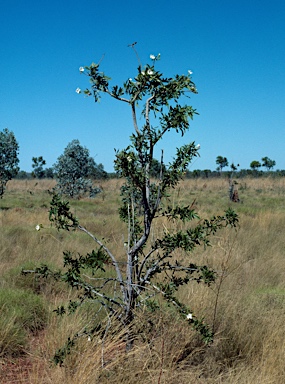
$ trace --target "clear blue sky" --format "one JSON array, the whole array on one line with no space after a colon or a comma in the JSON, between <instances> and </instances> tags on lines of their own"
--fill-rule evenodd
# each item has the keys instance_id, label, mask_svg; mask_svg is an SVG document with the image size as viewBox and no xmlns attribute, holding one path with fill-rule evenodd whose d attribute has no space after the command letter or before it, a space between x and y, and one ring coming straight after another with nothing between
<instances>
[{"instance_id":1,"label":"clear blue sky","mask_svg":"<svg viewBox=\"0 0 285 384\"><path fill-rule=\"evenodd\" d=\"M43 156L51 167L71 140L79 139L82 145L87 147L97 163L102 163L108 172L113 171L114 149L123 149L128 145L132 127L131 115L127 105L103 98L100 104L95 104L93 100L75 93L76 87L85 88L88 84L87 77L80 75L78 68L100 60L105 53L101 68L116 84L136 75L137 61L133 51L127 45L137 40L136 48L143 63L150 62L149 55L161 53L161 60L156 67L168 76L185 73L191 68L199 94L192 96L190 101L200 114L193 120L189 133L181 139L173 135L163 142L166 161L170 161L176 147L187 142L195 141L201 145L200 157L189 169L215 169L217 155L226 156L230 162L239 163L242 168L248 168L251 161L267 156L276 161L276 169L285 169L285 0L181 0L169 1L103 0L68 1L42 0L7 0L0 3L0 130L6 127L14 132L20 146L20 169L31 171L31 157Z\"/></svg>"}]
</instances>

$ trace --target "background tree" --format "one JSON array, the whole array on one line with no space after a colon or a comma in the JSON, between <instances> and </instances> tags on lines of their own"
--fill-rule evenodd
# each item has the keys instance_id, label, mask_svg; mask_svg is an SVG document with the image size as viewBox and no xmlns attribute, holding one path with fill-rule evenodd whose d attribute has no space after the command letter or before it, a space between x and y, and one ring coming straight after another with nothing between
<instances>
[{"instance_id":1,"label":"background tree","mask_svg":"<svg viewBox=\"0 0 285 384\"><path fill-rule=\"evenodd\" d=\"M209 169L205 169L204 168L203 173L207 179L208 177L209 179L209 177L211 174L211 170Z\"/></svg>"},{"instance_id":2,"label":"background tree","mask_svg":"<svg viewBox=\"0 0 285 384\"><path fill-rule=\"evenodd\" d=\"M227 166L228 166L228 161L226 157L219 156L218 155L216 159L216 163L218 166L218 171L219 169L220 173L222 173L222 169Z\"/></svg>"},{"instance_id":3,"label":"background tree","mask_svg":"<svg viewBox=\"0 0 285 384\"><path fill-rule=\"evenodd\" d=\"M49 179L53 179L54 177L54 171L53 167L48 167L50 168L46 168L44 171L44 177Z\"/></svg>"},{"instance_id":4,"label":"background tree","mask_svg":"<svg viewBox=\"0 0 285 384\"><path fill-rule=\"evenodd\" d=\"M261 166L261 163L258 161L255 160L250 163L250 167L253 171L257 171Z\"/></svg>"},{"instance_id":5,"label":"background tree","mask_svg":"<svg viewBox=\"0 0 285 384\"><path fill-rule=\"evenodd\" d=\"M166 168L164 164L157 160L158 159L153 158L150 167L150 176L156 178L160 178L161 174L163 174L166 170Z\"/></svg>"},{"instance_id":6,"label":"background tree","mask_svg":"<svg viewBox=\"0 0 285 384\"><path fill-rule=\"evenodd\" d=\"M18 165L19 161L18 157L19 151L19 146L16 140L14 133L5 128L0 134L0 198L2 198L5 191L6 186L7 182L17 175L19 169Z\"/></svg>"},{"instance_id":7,"label":"background tree","mask_svg":"<svg viewBox=\"0 0 285 384\"><path fill-rule=\"evenodd\" d=\"M268 172L269 171L276 165L276 162L267 157L264 157L260 160L262 160L262 166L266 168Z\"/></svg>"},{"instance_id":8,"label":"background tree","mask_svg":"<svg viewBox=\"0 0 285 384\"><path fill-rule=\"evenodd\" d=\"M41 179L45 177L45 171L43 167L46 163L46 162L41 155L40 157L33 157L32 160L32 167L33 169L32 176L36 178Z\"/></svg>"},{"instance_id":9,"label":"background tree","mask_svg":"<svg viewBox=\"0 0 285 384\"><path fill-rule=\"evenodd\" d=\"M108 173L104 170L104 167L102 163L96 164L94 161L94 164L90 164L90 168L88 176L91 177L96 180L105 179L109 178L108 177Z\"/></svg>"},{"instance_id":10,"label":"background tree","mask_svg":"<svg viewBox=\"0 0 285 384\"><path fill-rule=\"evenodd\" d=\"M132 324L139 309L154 310L159 309L159 302L154 299L158 294L201 334L205 341L211 341L214 331L183 302L179 301L176 294L179 288L193 281L209 285L215 281L215 271L205 265L200 265L190 258L190 254L199 245L208 246L212 235L225 226L236 226L237 215L230 209L223 215L201 220L192 205L183 206L170 204L168 198L171 189L175 188L183 177L191 160L198 155L198 147L192 142L176 149L175 157L166 169L161 167L160 177L153 182L151 176L154 148L171 129L183 135L189 130L189 121L197 113L190 105L181 105L179 101L184 100L183 96L197 92L189 71L187 75L177 75L173 78L163 76L154 66L159 57L151 55L152 65L147 65L143 68L139 67L134 80L128 80L121 86L109 86L110 79L99 68L99 64L93 64L85 69L91 81L91 88L83 92L94 96L96 103L100 98L100 94L104 93L130 108L134 128L130 145L116 153L115 169L125 181L121 191L122 203L119 211L120 217L127 226L127 241L117 255L111 250L107 244L79 223L78 219L71 213L68 202L61 201L59 195L54 195L50 211L50 219L58 229L77 229L87 234L98 247L86 255L75 255L71 252L64 252L65 272L53 272L46 265L37 269L36 273L43 276L50 275L67 283L78 290L78 299L58 308L57 313L73 312L86 301L100 303L112 320L121 322L126 332L126 345L129 350L132 345ZM65 347L56 354L56 361L60 363L78 336L69 340ZM166 218L171 222L180 221L181 225L173 225L165 232L163 223ZM157 237L150 236L154 221L158 221ZM82 333L89 336L96 328L96 324L92 324ZM137 118L137 110L141 103L142 115L139 126ZM106 266L113 269L113 273L104 275ZM135 203L139 197L141 203L140 207ZM122 252L126 256L122 260ZM82 73L85 68L79 68Z\"/></svg>"},{"instance_id":11,"label":"background tree","mask_svg":"<svg viewBox=\"0 0 285 384\"><path fill-rule=\"evenodd\" d=\"M80 144L79 140L72 140L64 150L64 152L58 159L54 166L54 170L58 182L56 187L59 192L72 198L78 198L88 193L90 197L94 196L101 190L98 188L93 188L92 181L88 179L96 167L94 159L89 156L89 150Z\"/></svg>"}]
</instances>

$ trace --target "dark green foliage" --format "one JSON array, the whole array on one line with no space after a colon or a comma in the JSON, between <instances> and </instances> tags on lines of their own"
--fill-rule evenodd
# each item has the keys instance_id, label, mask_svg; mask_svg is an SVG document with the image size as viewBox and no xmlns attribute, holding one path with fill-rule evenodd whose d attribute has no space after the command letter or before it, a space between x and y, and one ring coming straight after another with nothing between
<instances>
[{"instance_id":1,"label":"dark green foliage","mask_svg":"<svg viewBox=\"0 0 285 384\"><path fill-rule=\"evenodd\" d=\"M65 345L61 348L57 350L53 358L54 363L57 365L62 366L65 359L68 354L70 354L72 348L75 344L75 340L73 339L77 338L72 339L69 337Z\"/></svg>"},{"instance_id":2,"label":"dark green foliage","mask_svg":"<svg viewBox=\"0 0 285 384\"><path fill-rule=\"evenodd\" d=\"M250 168L255 171L256 170L261 167L261 163L258 161L255 160L250 163Z\"/></svg>"},{"instance_id":3,"label":"dark green foliage","mask_svg":"<svg viewBox=\"0 0 285 384\"><path fill-rule=\"evenodd\" d=\"M71 229L75 230L76 229L78 225L78 220L70 211L69 201L62 201L59 195L57 194L53 194L52 200L50 204L49 219L52 223L54 223L57 229L64 229L69 231Z\"/></svg>"},{"instance_id":4,"label":"dark green foliage","mask_svg":"<svg viewBox=\"0 0 285 384\"><path fill-rule=\"evenodd\" d=\"M19 169L18 165L19 161L18 157L19 151L19 146L16 140L14 133L5 128L0 134L0 198L2 198L6 187L7 182L17 175Z\"/></svg>"},{"instance_id":5,"label":"dark green foliage","mask_svg":"<svg viewBox=\"0 0 285 384\"><path fill-rule=\"evenodd\" d=\"M269 171L276 165L276 164L275 160L272 160L266 156L262 158L262 166L266 168L268 172Z\"/></svg>"},{"instance_id":6,"label":"dark green foliage","mask_svg":"<svg viewBox=\"0 0 285 384\"><path fill-rule=\"evenodd\" d=\"M44 178L45 176L45 171L43 167L46 163L46 162L41 155L40 157L33 157L32 160L32 165L33 171L32 173L33 177L40 179Z\"/></svg>"},{"instance_id":7,"label":"dark green foliage","mask_svg":"<svg viewBox=\"0 0 285 384\"><path fill-rule=\"evenodd\" d=\"M219 169L221 173L222 171L222 169L227 166L228 166L228 161L226 157L221 156L217 156L216 161L217 166L218 164L218 171Z\"/></svg>"}]
</instances>

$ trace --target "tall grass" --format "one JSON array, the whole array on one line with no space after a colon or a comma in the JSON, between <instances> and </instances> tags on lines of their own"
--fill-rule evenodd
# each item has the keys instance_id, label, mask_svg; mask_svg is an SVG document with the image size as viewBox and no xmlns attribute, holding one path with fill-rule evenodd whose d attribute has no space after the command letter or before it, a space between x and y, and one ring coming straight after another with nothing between
<instances>
[{"instance_id":1,"label":"tall grass","mask_svg":"<svg viewBox=\"0 0 285 384\"><path fill-rule=\"evenodd\" d=\"M206 250L200 249L194 253L176 255L200 263L207 263L217 270L217 281L210 289L193 283L181 290L180 297L195 313L204 315L206 321L214 327L216 334L213 345L204 346L193 331L165 307L161 313L139 313L135 326L139 333L132 352L126 355L122 343L122 330L108 333L103 340L101 332L89 342L86 336L82 338L62 368L51 366L50 361L53 354L73 332L83 328L87 314L83 310L76 315L59 318L52 312L56 306L71 298L73 294L62 285L47 281L37 281L30 276L24 277L20 275L21 267L28 268L45 263L57 268L62 267L62 252L67 249L82 253L90 251L94 245L83 234L58 232L50 226L48 219L48 209L50 197L47 191L53 187L53 181L9 181L6 193L0 203L0 223L1 227L0 246L0 292L19 292L38 297L45 302L46 315L42 330L37 336L33 336L33 329L26 330L31 337L16 335L12 328L17 316L11 311L9 315L1 316L0 327L1 339L19 342L19 350L26 353L30 363L24 374L18 376L18 383L50 383L67 382L72 384L111 383L190 383L268 384L283 383L285 374L284 358L285 338L284 309L285 305L284 254L285 240L283 233L285 225L285 180L281 178L238 179L240 203L231 203L228 199L228 181L224 179L208 179L186 180L170 195L168 204L195 204L201 218L222 213L230 204L240 216L240 228L236 231L225 231L213 240L212 247ZM109 180L102 183L104 193L93 199L84 199L71 202L72 209L86 227L105 240L115 253L123 258L126 229L117 216L121 181ZM154 239L162 230L168 230L172 224L164 220L152 229ZM15 354L15 350L5 354L5 359L11 359ZM38 223L45 228L38 232L34 229ZM6 304L5 300L1 305L3 311Z\"/></svg>"}]
</instances>

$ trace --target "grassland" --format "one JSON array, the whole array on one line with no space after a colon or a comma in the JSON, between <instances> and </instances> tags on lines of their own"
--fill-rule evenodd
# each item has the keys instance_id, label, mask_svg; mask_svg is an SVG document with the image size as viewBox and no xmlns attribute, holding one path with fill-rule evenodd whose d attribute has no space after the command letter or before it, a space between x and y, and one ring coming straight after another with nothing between
<instances>
[{"instance_id":1,"label":"grassland","mask_svg":"<svg viewBox=\"0 0 285 384\"><path fill-rule=\"evenodd\" d=\"M82 253L90 251L94 245L83 234L59 232L49 226L48 211L50 196L48 192L54 185L53 181L16 180L8 183L7 191L0 203L0 312L0 383L62 383L75 384L112 383L142 383L173 384L178 383L279 384L284 382L285 372L285 267L285 179L281 178L239 179L239 191L240 203L230 203L228 199L228 185L226 179L208 179L186 180L169 197L169 204L194 202L200 218L222 213L231 204L240 217L240 228L236 231L225 230L214 239L211 249L201 249L191 255L178 255L212 265L218 272L217 282L211 289L194 283L181 290L180 298L215 327L216 335L213 345L204 346L191 329L166 308L151 316L152 329L147 328L144 313L138 314L137 325L141 335L131 352L126 355L120 332L111 332L104 341L104 349L100 337L89 341L83 337L62 368L52 366L50 360L55 352L73 332L81 328L88 317L88 311L60 318L52 311L61 303L72 297L73 293L60 283L36 280L33 276L21 276L21 268L32 268L44 263L54 267L62 267L62 252L67 249ZM71 202L72 209L88 229L104 239L116 254L123 258L126 231L117 214L120 199L119 192L121 180L110 180L102 183L103 192L94 199L84 199ZM153 228L152 237L162 230L158 226ZM38 232L34 229L37 224L42 224L44 228ZM104 351L104 364L102 368L102 355Z\"/></svg>"}]
</instances>

